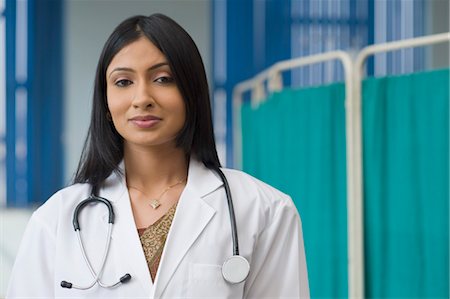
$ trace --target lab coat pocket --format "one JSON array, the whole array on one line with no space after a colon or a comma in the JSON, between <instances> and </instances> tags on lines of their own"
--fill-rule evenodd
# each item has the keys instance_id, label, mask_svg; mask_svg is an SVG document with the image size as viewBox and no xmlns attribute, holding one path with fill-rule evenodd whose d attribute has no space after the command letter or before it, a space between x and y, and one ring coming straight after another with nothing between
<instances>
[{"instance_id":1,"label":"lab coat pocket","mask_svg":"<svg viewBox=\"0 0 450 299\"><path fill-rule=\"evenodd\" d=\"M191 263L189 266L189 278L187 294L189 298L236 298L235 294L232 293L237 289L232 285L227 283L223 278L220 265L198 264Z\"/></svg>"}]
</instances>

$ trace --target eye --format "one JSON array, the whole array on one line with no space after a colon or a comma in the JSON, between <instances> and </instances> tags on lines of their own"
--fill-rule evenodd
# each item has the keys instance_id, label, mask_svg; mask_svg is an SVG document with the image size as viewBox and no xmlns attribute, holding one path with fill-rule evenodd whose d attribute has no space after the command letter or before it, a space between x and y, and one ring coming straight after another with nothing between
<instances>
[{"instance_id":1,"label":"eye","mask_svg":"<svg viewBox=\"0 0 450 299\"><path fill-rule=\"evenodd\" d=\"M174 79L172 77L168 76L162 76L155 79L155 82L162 84L169 84L174 82Z\"/></svg>"},{"instance_id":2,"label":"eye","mask_svg":"<svg viewBox=\"0 0 450 299\"><path fill-rule=\"evenodd\" d=\"M131 80L125 79L119 79L121 80L117 80L114 84L118 87L126 87L132 84L133 82Z\"/></svg>"}]
</instances>

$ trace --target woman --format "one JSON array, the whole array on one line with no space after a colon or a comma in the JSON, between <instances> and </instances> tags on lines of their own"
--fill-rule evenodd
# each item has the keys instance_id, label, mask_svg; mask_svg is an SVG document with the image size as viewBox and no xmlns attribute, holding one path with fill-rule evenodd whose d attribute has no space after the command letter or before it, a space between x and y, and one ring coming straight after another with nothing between
<instances>
[{"instance_id":1,"label":"woman","mask_svg":"<svg viewBox=\"0 0 450 299\"><path fill-rule=\"evenodd\" d=\"M106 42L97 67L91 125L74 184L58 192L34 213L27 228L13 271L7 298L29 297L56 298L62 297L137 298L305 298L309 295L300 219L292 200L286 195L242 172L220 168L214 141L207 82L203 64L198 50L189 35L177 24L166 16L156 14L148 17L138 16L127 19L118 26ZM232 254L232 237L229 210L221 173L229 180L238 230L240 255L248 260L250 271L244 282L230 283L224 277L221 266ZM87 204L79 214L80 234L87 257L86 262L72 224L72 215L79 203L92 194L105 198L111 202L115 215L112 236L108 236L108 211L103 204ZM108 239L111 244L103 267L102 261Z\"/></svg>"}]
</instances>

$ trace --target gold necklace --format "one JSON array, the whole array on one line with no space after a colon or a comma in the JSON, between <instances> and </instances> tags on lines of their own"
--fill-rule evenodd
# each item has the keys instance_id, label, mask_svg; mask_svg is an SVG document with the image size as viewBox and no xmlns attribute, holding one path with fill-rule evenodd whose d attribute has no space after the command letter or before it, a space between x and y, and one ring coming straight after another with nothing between
<instances>
[{"instance_id":1,"label":"gold necklace","mask_svg":"<svg viewBox=\"0 0 450 299\"><path fill-rule=\"evenodd\" d=\"M163 195L171 189L176 186L181 184L187 180L185 179L183 179L176 182L176 183L165 188L164 190L157 198L153 199L150 200L150 206L154 209L156 210L160 205L161 207L161 203L160 201ZM147 196L145 193L135 187L131 186L127 187L130 189L130 188L134 189Z\"/></svg>"}]
</instances>

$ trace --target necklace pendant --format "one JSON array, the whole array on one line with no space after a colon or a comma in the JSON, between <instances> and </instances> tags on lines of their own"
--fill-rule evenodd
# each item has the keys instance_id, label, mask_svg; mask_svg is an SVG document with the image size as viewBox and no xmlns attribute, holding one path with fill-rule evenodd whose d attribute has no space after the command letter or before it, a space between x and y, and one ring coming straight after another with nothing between
<instances>
[{"instance_id":1,"label":"necklace pendant","mask_svg":"<svg viewBox=\"0 0 450 299\"><path fill-rule=\"evenodd\" d=\"M151 199L150 205L152 208L156 210L161 204L160 203L158 199L153 199L152 201Z\"/></svg>"}]
</instances>

